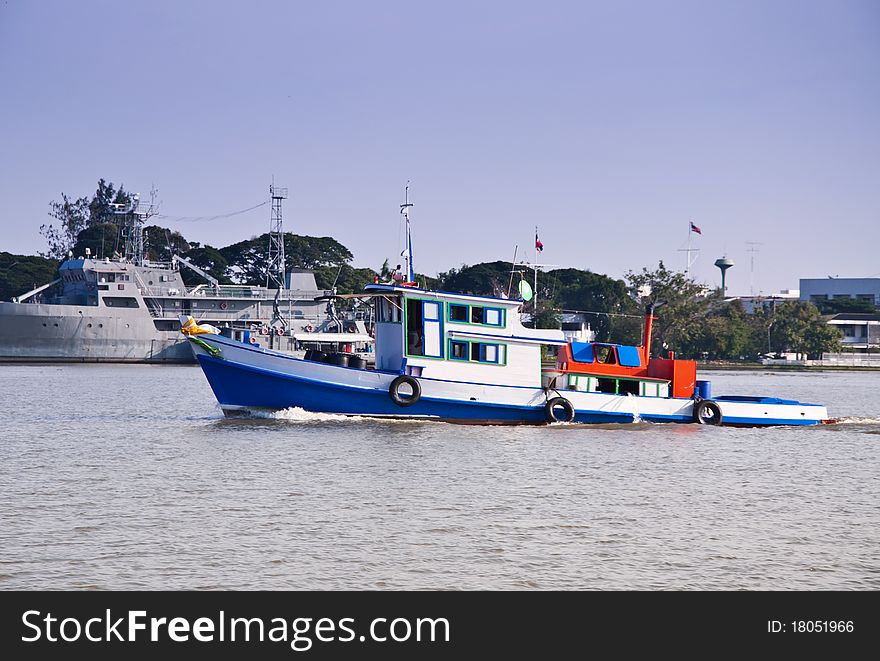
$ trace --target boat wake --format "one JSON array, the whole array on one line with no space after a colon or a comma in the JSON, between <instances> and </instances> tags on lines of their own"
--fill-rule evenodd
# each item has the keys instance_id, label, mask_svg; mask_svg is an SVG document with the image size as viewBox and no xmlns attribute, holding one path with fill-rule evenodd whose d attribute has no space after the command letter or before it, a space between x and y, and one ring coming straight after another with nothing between
<instances>
[{"instance_id":1,"label":"boat wake","mask_svg":"<svg viewBox=\"0 0 880 661\"><path fill-rule=\"evenodd\" d=\"M836 419L833 424L843 425L844 424L871 425L880 425L880 417L849 416Z\"/></svg>"},{"instance_id":2,"label":"boat wake","mask_svg":"<svg viewBox=\"0 0 880 661\"><path fill-rule=\"evenodd\" d=\"M339 414L311 412L299 407L291 407L277 411L264 411L254 410L248 412L249 417L277 420L293 423L303 423L332 422L336 423L357 422L359 417Z\"/></svg>"},{"instance_id":3,"label":"boat wake","mask_svg":"<svg viewBox=\"0 0 880 661\"><path fill-rule=\"evenodd\" d=\"M406 419L393 417L314 412L306 410L300 407L291 407L286 409L275 411L259 410L255 409L242 412L246 418L282 421L286 423L301 424L327 423L362 424L366 421L386 423L403 424L424 423L425 419L415 418Z\"/></svg>"}]
</instances>

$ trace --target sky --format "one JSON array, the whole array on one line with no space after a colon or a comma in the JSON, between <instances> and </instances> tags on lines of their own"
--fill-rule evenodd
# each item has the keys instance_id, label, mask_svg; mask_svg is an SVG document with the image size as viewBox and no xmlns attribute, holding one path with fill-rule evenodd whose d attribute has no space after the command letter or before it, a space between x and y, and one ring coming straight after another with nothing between
<instances>
[{"instance_id":1,"label":"sky","mask_svg":"<svg viewBox=\"0 0 880 661\"><path fill-rule=\"evenodd\" d=\"M466 264L523 257L534 261L535 227L545 248L537 260L550 266L583 268L617 277L659 263L684 271L689 238L698 252L690 274L707 285L721 284L714 260L725 254L735 262L727 281L729 294L770 293L797 287L799 277L880 277L880 3L870 0L483 2L197 1L0 0L0 251L32 255L46 248L39 230L54 199L92 195L100 177L145 196L156 187L162 224L197 242L221 247L269 231L270 206L207 221L268 201L270 183L290 189L282 208L285 231L336 238L354 253L353 265L378 268L386 257L394 265L404 244L399 206L410 181L415 270L430 275ZM703 234L688 232L692 221Z\"/></svg>"}]
</instances>

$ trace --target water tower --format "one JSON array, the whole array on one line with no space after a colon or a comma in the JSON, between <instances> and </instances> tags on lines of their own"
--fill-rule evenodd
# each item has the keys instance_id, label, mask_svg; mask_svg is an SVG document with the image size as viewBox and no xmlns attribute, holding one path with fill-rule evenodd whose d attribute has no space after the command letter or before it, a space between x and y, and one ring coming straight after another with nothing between
<instances>
[{"instance_id":1,"label":"water tower","mask_svg":"<svg viewBox=\"0 0 880 661\"><path fill-rule=\"evenodd\" d=\"M725 256L718 259L713 264L721 270L721 283L722 297L726 296L726 271L734 265L734 261Z\"/></svg>"}]
</instances>

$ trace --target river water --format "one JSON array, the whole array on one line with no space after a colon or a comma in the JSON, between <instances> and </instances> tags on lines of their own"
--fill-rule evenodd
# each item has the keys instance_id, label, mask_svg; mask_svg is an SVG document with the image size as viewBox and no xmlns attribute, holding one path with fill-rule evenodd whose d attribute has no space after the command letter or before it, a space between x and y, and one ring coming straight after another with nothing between
<instances>
[{"instance_id":1,"label":"river water","mask_svg":"<svg viewBox=\"0 0 880 661\"><path fill-rule=\"evenodd\" d=\"M801 373L758 371L701 373L713 381L713 394L764 394L825 404L842 423L812 428L739 429L641 423L627 426L477 427L440 423L390 422L288 411L267 417L224 419L198 367L70 365L66 366L0 366L0 405L6 416L0 438L0 589L273 589L880 590L880 393L880 373L848 372Z\"/></svg>"}]
</instances>

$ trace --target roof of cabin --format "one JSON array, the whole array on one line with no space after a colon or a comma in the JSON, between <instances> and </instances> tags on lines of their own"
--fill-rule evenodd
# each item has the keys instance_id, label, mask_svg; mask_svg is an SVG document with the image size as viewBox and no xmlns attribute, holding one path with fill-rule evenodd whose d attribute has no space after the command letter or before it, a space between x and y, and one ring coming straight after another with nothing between
<instances>
[{"instance_id":1,"label":"roof of cabin","mask_svg":"<svg viewBox=\"0 0 880 661\"><path fill-rule=\"evenodd\" d=\"M475 295L456 292L450 292L403 286L384 284L368 284L365 288L365 292L374 294L391 293L411 294L415 293L437 297L464 299L489 303L497 305L500 304L509 307L518 307L524 302L519 299L510 299Z\"/></svg>"}]
</instances>

